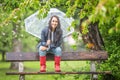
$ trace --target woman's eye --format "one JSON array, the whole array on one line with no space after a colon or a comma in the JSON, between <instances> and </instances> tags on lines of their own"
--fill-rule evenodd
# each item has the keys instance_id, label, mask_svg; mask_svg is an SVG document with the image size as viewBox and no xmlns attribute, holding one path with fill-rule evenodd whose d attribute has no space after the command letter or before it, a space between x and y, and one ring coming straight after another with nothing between
<instances>
[{"instance_id":1,"label":"woman's eye","mask_svg":"<svg viewBox=\"0 0 120 80\"><path fill-rule=\"evenodd\" d=\"M51 22L57 22L59 21L54 21L54 20Z\"/></svg>"}]
</instances>

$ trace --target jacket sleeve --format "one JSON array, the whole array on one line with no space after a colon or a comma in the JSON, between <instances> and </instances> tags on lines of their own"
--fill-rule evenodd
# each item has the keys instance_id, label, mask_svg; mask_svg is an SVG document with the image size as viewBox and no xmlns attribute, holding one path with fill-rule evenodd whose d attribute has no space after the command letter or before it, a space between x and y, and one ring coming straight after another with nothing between
<instances>
[{"instance_id":1,"label":"jacket sleeve","mask_svg":"<svg viewBox=\"0 0 120 80\"><path fill-rule=\"evenodd\" d=\"M45 38L46 32L44 28L41 33L41 40L40 44L41 46L45 46L46 44L46 36Z\"/></svg>"}]
</instances>

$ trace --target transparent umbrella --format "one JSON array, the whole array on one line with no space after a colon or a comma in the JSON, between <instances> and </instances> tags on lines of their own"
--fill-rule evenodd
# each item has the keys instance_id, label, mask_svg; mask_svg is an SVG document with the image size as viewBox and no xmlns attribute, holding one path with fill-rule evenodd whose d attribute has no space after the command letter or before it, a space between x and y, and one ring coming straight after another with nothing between
<instances>
[{"instance_id":1,"label":"transparent umbrella","mask_svg":"<svg viewBox=\"0 0 120 80\"><path fill-rule=\"evenodd\" d=\"M74 29L72 28L71 27L68 31L69 25L70 27L73 20L74 22L74 20L71 16L70 18L66 17L65 13L61 11L56 8L51 8L47 15L48 16L42 19L39 19L37 16L39 12L38 11L31 15L25 19L25 28L27 32L39 38L41 38L41 31L44 27L48 26L48 23L50 19L53 15L57 15L59 17L62 30L63 30L63 37L65 37L73 33Z\"/></svg>"}]
</instances>

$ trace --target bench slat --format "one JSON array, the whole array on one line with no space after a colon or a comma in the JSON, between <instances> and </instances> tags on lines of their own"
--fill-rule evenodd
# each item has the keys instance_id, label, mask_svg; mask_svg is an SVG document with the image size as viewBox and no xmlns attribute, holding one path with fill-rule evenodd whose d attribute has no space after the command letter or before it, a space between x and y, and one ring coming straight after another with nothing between
<instances>
[{"instance_id":1,"label":"bench slat","mask_svg":"<svg viewBox=\"0 0 120 80\"><path fill-rule=\"evenodd\" d=\"M107 60L108 56L107 52L105 51L95 51L89 52L85 51L87 52L63 52L61 58L61 60L66 61L70 61L85 60L92 60L90 61L94 60L92 61L97 60ZM39 59L39 57L38 52L8 52L10 53L6 53L6 61L38 61ZM53 55L48 53L47 56L47 60L53 60L54 56L53 58Z\"/></svg>"},{"instance_id":2,"label":"bench slat","mask_svg":"<svg viewBox=\"0 0 120 80\"><path fill-rule=\"evenodd\" d=\"M102 71L100 72L7 72L6 75L32 75L45 74L51 74L49 75L54 74L111 74L111 72L109 71Z\"/></svg>"}]
</instances>

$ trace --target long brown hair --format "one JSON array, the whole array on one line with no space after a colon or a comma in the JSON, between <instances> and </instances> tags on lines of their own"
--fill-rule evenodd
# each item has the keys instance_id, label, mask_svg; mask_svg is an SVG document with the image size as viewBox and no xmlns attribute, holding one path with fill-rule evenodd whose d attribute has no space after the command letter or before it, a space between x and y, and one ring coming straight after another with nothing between
<instances>
[{"instance_id":1,"label":"long brown hair","mask_svg":"<svg viewBox=\"0 0 120 80\"><path fill-rule=\"evenodd\" d=\"M49 29L52 30L51 22L53 18L53 17L57 18L58 22L58 24L56 28L59 29L61 28L59 17L55 15L53 15L50 20L49 23Z\"/></svg>"},{"instance_id":2,"label":"long brown hair","mask_svg":"<svg viewBox=\"0 0 120 80\"><path fill-rule=\"evenodd\" d=\"M56 34L57 34L55 42L56 41L59 39L60 35L60 33L61 35L63 31L62 31L60 23L59 17L55 15L53 15L50 20L49 23L49 28L52 32L51 20L52 22L53 17L57 18L58 22L58 24L55 30Z\"/></svg>"}]
</instances>

